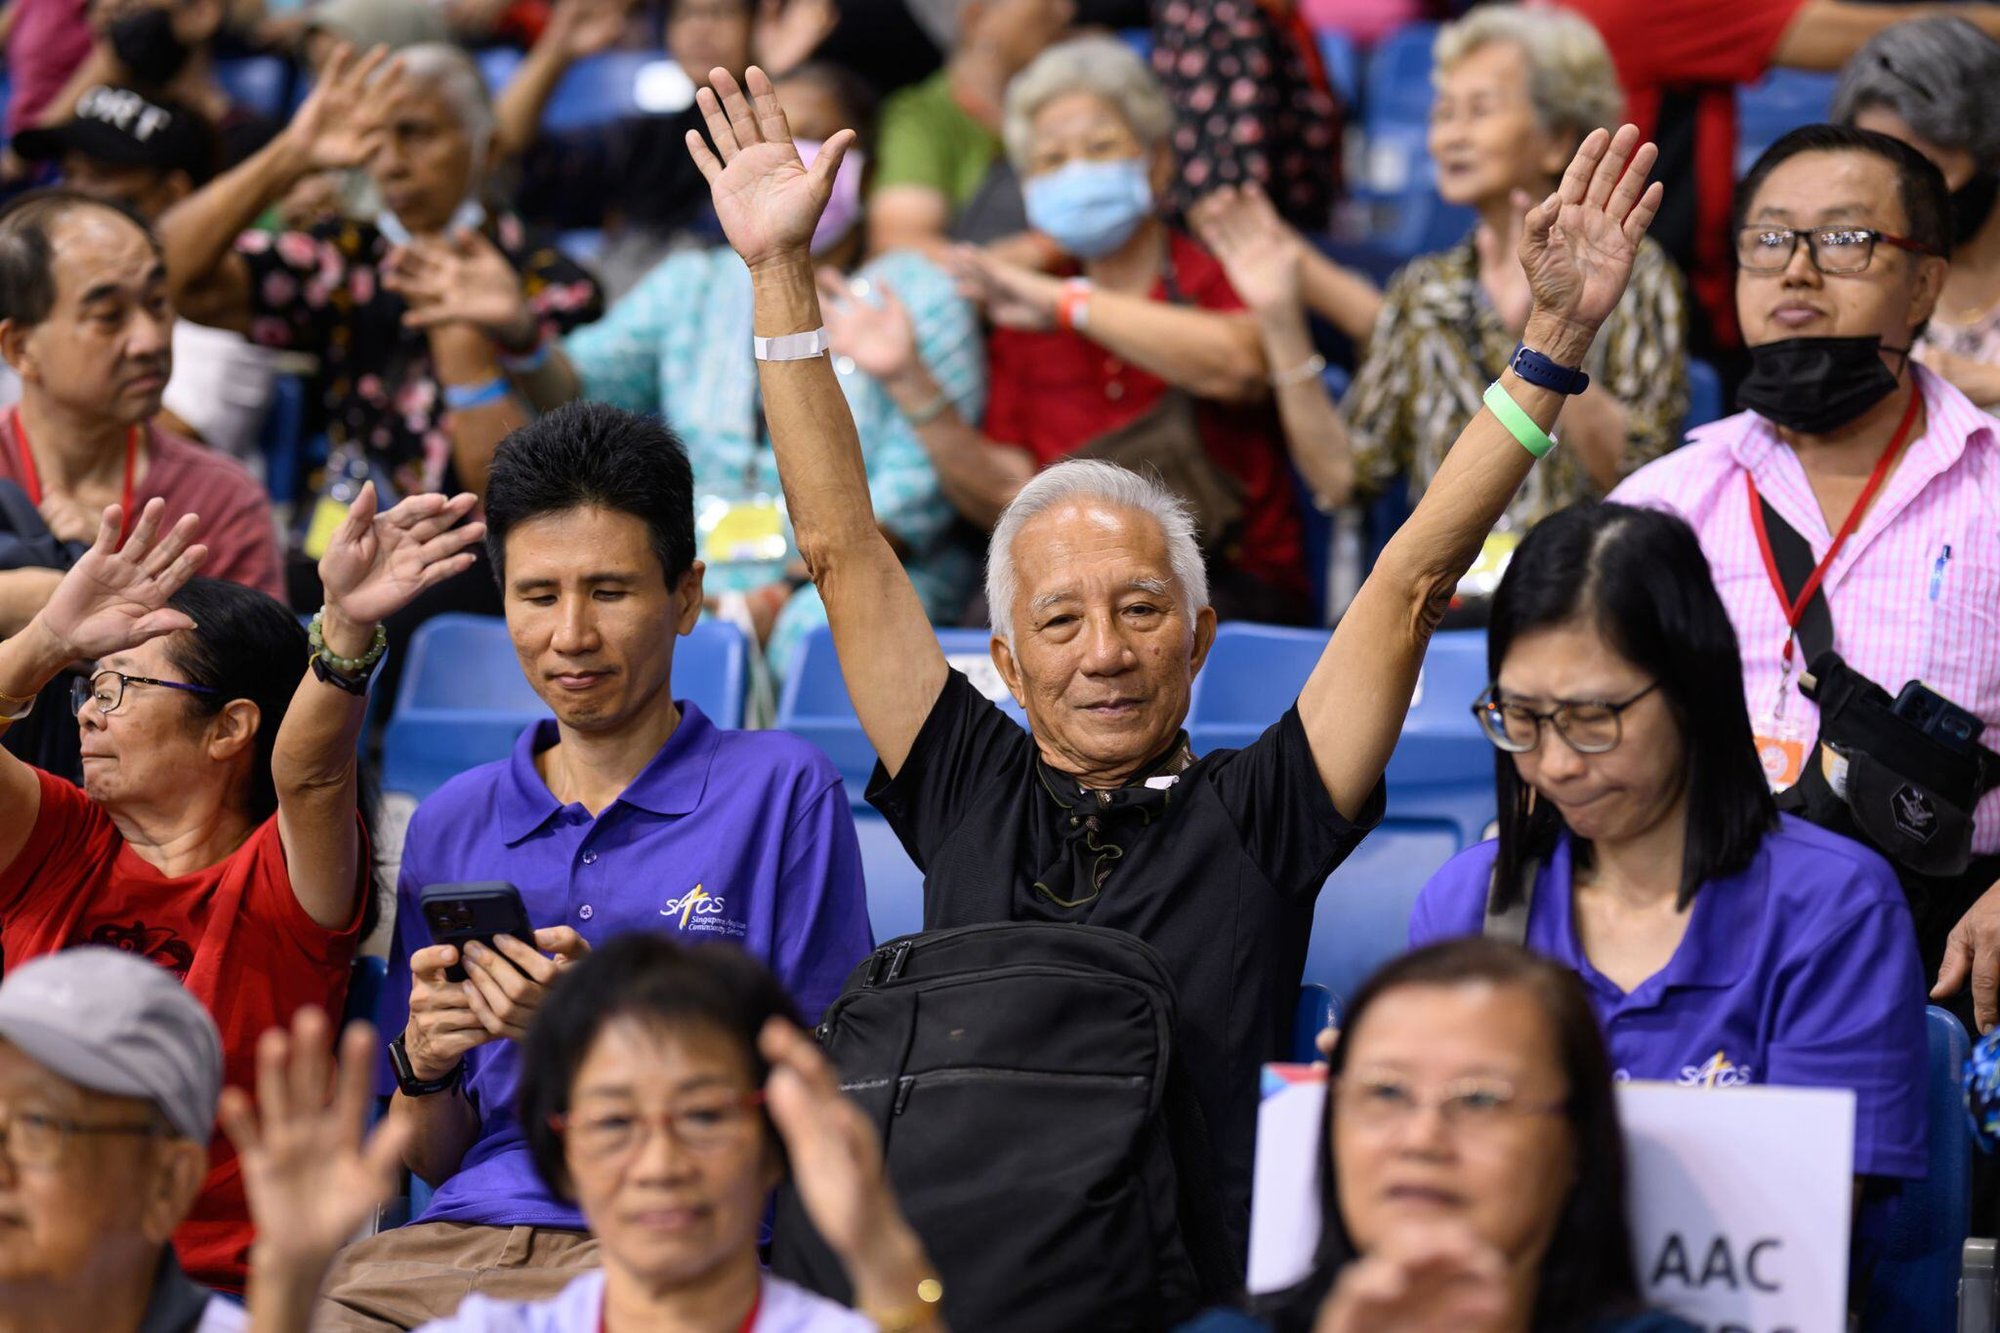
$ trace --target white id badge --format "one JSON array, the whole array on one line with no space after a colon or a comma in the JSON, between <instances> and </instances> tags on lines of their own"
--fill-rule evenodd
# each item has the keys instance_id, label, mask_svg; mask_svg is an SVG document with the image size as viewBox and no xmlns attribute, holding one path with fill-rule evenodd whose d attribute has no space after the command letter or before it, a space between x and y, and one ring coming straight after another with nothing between
<instances>
[{"instance_id":1,"label":"white id badge","mask_svg":"<svg viewBox=\"0 0 2000 1333\"><path fill-rule=\"evenodd\" d=\"M1760 763L1773 792L1781 792L1795 784L1802 773L1808 742L1804 727L1793 710L1788 708L1792 673L1788 660L1771 706L1753 721L1753 737Z\"/></svg>"}]
</instances>

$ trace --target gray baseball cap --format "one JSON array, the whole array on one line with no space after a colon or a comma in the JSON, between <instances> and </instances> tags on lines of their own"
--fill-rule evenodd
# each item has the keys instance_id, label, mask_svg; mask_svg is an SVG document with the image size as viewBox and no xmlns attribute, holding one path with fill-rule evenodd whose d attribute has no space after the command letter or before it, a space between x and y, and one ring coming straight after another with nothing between
<instances>
[{"instance_id":1,"label":"gray baseball cap","mask_svg":"<svg viewBox=\"0 0 2000 1333\"><path fill-rule=\"evenodd\" d=\"M0 1036L49 1071L89 1090L150 1100L178 1132L205 1145L212 1135L223 1074L221 1042L215 1024L202 1005L160 965L108 948L79 948L40 957L9 970L0 988Z\"/></svg>"}]
</instances>

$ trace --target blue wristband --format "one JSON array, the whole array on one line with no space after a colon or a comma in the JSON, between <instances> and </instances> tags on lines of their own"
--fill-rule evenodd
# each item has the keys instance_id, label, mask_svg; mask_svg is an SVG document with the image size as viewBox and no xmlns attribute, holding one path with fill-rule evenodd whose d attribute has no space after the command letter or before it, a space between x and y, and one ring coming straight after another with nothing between
<instances>
[{"instance_id":1,"label":"blue wristband","mask_svg":"<svg viewBox=\"0 0 2000 1333\"><path fill-rule=\"evenodd\" d=\"M503 353L499 358L504 369L511 375L531 375L540 371L549 363L552 353L552 341L545 337L531 351L518 355Z\"/></svg>"},{"instance_id":2,"label":"blue wristband","mask_svg":"<svg viewBox=\"0 0 2000 1333\"><path fill-rule=\"evenodd\" d=\"M1518 345L1509 366L1522 381L1569 397L1583 393L1589 387L1590 377L1581 370L1562 366L1548 357L1523 345Z\"/></svg>"},{"instance_id":3,"label":"blue wristband","mask_svg":"<svg viewBox=\"0 0 2000 1333\"><path fill-rule=\"evenodd\" d=\"M496 377L482 383L471 385L444 385L443 397L446 407L452 411L462 411L492 405L504 400L510 392L509 382L503 377Z\"/></svg>"}]
</instances>

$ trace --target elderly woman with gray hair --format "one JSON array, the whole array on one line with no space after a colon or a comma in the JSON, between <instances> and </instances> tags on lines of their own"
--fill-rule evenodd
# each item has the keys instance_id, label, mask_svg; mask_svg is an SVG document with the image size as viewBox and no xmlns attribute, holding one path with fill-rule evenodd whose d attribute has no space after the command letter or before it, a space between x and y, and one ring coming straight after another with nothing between
<instances>
[{"instance_id":1,"label":"elderly woman with gray hair","mask_svg":"<svg viewBox=\"0 0 2000 1333\"><path fill-rule=\"evenodd\" d=\"M1934 314L1920 336L1915 355L1983 408L2000 404L2000 197L2000 44L1963 18L1938 16L1902 22L1877 34L1843 67L1831 112L1834 121L1887 134L1914 147L1938 167L1951 191L1953 244L1948 274Z\"/></svg>"},{"instance_id":2,"label":"elderly woman with gray hair","mask_svg":"<svg viewBox=\"0 0 2000 1333\"><path fill-rule=\"evenodd\" d=\"M1280 410L1295 448L1328 459L1318 475L1305 473L1323 508L1345 503L1353 493L1377 494L1402 477L1414 502L1431 485L1450 443L1480 408L1480 394L1512 357L1530 307L1528 282L1515 253L1529 206L1547 197L1580 141L1595 128L1616 125L1624 104L1609 52L1589 22L1569 13L1498 5L1479 8L1437 33L1428 147L1443 202L1475 210L1478 223L1458 246L1412 259L1379 298L1283 224L1262 196L1227 191L1202 202L1192 220L1257 318L1272 365L1282 371L1312 357L1305 315L1309 308L1367 344L1364 358L1337 413L1315 377L1278 378ZM1528 480L1507 511L1495 541L1503 549L1541 517L1578 499L1603 495L1631 471L1674 446L1688 403L1685 358L1687 310L1682 281L1660 246L1649 238L1640 244L1628 289L1605 325L1587 368L1592 384L1563 411L1562 450Z\"/></svg>"},{"instance_id":3,"label":"elderly woman with gray hair","mask_svg":"<svg viewBox=\"0 0 2000 1333\"><path fill-rule=\"evenodd\" d=\"M1079 455L1153 468L1195 508L1221 614L1271 621L1297 621L1308 615L1304 552L1288 461L1268 405L1270 373L1255 325L1212 256L1164 221L1156 205L1174 175L1173 108L1147 68L1116 39L1086 36L1050 47L1008 85L1002 137L1023 185L1028 221L1067 254L1054 273L1031 271L972 248L954 252L958 277L997 326L988 344L988 402L984 427L958 414L913 356L870 367L918 433L951 500L970 519L988 528L1025 483L1050 462ZM897 321L894 310L863 318ZM852 326L849 311L830 319Z\"/></svg>"},{"instance_id":4,"label":"elderly woman with gray hair","mask_svg":"<svg viewBox=\"0 0 2000 1333\"><path fill-rule=\"evenodd\" d=\"M313 352L321 359L316 388L332 450L327 466L298 499L304 556L316 559L330 524L366 480L374 479L387 504L403 494L482 489L493 446L527 417L513 396L510 375L531 373L549 335L600 316L603 302L594 279L554 249L530 236L519 218L481 199L495 129L492 110L479 72L462 50L444 43L405 47L392 61L383 47L361 55L342 47L323 67L314 91L271 145L172 209L159 225L175 305L193 319L247 333L257 344ZM496 349L481 330L460 324L411 329L397 286L398 265L430 248L463 246L474 230L491 239L519 271L540 320L537 338L518 348ZM328 220L305 231L250 231L257 216L309 173L331 169L365 169L380 207L369 218Z\"/></svg>"}]
</instances>

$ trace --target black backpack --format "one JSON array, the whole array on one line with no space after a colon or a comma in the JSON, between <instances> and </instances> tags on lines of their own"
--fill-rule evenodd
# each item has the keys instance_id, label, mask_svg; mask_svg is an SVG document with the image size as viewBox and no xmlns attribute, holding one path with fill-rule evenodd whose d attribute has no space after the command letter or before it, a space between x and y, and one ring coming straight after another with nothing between
<instances>
[{"instance_id":1,"label":"black backpack","mask_svg":"<svg viewBox=\"0 0 2000 1333\"><path fill-rule=\"evenodd\" d=\"M1175 1054L1176 992L1156 951L1128 933L1080 925L1006 922L929 932L890 941L857 966L817 1030L821 1044L882 1135L889 1178L943 1280L945 1316L956 1333L1013 1333L1162 1329L1237 1294L1241 1276L1228 1256L1200 1110ZM846 1279L789 1190L783 1190L774 1217L772 1269L838 1300L850 1298Z\"/></svg>"}]
</instances>

